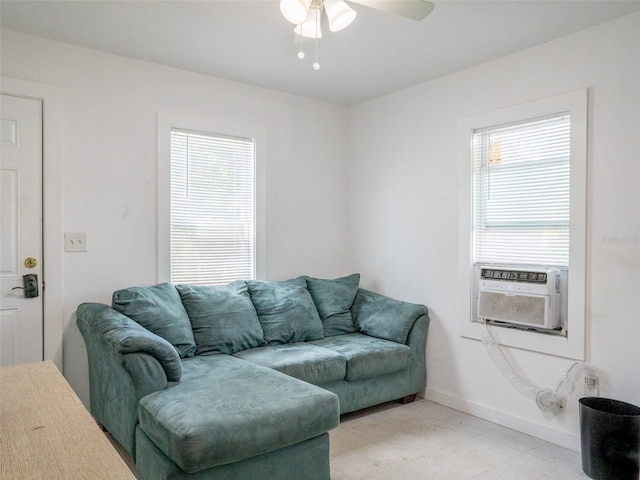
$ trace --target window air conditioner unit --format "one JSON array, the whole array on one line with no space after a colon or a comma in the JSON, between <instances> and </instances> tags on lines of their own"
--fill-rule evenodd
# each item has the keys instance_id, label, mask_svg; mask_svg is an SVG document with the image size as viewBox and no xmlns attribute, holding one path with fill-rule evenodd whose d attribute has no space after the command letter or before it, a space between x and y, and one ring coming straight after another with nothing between
<instances>
[{"instance_id":1,"label":"window air conditioner unit","mask_svg":"<svg viewBox=\"0 0 640 480\"><path fill-rule=\"evenodd\" d=\"M477 316L482 319L497 321L519 326L547 329L558 329L562 327L561 312L561 286L567 283L562 281L562 276L566 277L567 271L559 269L535 269L514 267L484 266L476 266L477 276Z\"/></svg>"}]
</instances>

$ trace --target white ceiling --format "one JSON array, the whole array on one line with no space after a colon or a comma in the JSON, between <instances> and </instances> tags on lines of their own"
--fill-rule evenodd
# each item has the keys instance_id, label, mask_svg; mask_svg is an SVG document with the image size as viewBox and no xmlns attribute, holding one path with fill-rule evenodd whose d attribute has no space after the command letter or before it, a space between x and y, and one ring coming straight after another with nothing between
<instances>
[{"instance_id":1,"label":"white ceiling","mask_svg":"<svg viewBox=\"0 0 640 480\"><path fill-rule=\"evenodd\" d=\"M434 0L435 9L425 20L418 22L353 4L359 14L353 24L340 32L332 33L325 27L319 45L320 71L313 71L314 43L305 44L306 60L298 60L292 27L280 14L277 0L190 1L180 0L106 1L0 0L1 27L135 58L345 105L351 105L515 52L640 10L640 0L517 0L483 1Z\"/></svg>"}]
</instances>

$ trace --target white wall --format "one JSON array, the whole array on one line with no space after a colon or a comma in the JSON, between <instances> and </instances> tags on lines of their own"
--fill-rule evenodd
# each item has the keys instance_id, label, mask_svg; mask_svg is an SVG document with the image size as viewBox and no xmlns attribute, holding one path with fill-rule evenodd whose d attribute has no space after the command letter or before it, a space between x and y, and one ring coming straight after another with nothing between
<instances>
[{"instance_id":1,"label":"white wall","mask_svg":"<svg viewBox=\"0 0 640 480\"><path fill-rule=\"evenodd\" d=\"M116 289L134 285L149 285L157 282L156 217L156 136L158 111L199 116L231 116L263 125L267 140L266 165L260 167L265 174L266 208L266 259L264 277L276 280L304 274L330 277L352 272L347 254L346 177L346 108L277 92L85 49L4 30L2 34L2 75L60 86L62 90L63 126L63 231L87 232L89 253L66 253L63 258L64 332L63 368L66 377L85 403L88 399L88 379L85 347L75 323L74 313L78 304L89 301L110 303L111 293Z\"/></svg>"},{"instance_id":2,"label":"white wall","mask_svg":"<svg viewBox=\"0 0 640 480\"><path fill-rule=\"evenodd\" d=\"M580 33L353 107L349 110L350 218L354 265L371 287L389 295L429 305L432 319L428 341L428 398L542 437L575 449L579 449L578 400L583 385L570 398L565 413L555 417L540 413L534 403L519 395L499 373L478 341L461 338L458 333L459 250L470 246L460 241L459 226L460 196L463 142L459 132L463 116L588 87L590 95L589 113L586 360L600 372L600 395L640 405L640 151L638 140L640 117L640 14L635 14ZM554 387L560 375L573 361L547 355L513 349L509 352L528 378L538 385Z\"/></svg>"}]
</instances>

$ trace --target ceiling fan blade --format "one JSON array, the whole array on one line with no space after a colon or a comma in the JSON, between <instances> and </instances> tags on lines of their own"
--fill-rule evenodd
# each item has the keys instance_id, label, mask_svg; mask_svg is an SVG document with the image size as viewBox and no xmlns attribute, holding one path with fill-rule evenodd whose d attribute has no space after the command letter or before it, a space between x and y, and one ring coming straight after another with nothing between
<instances>
[{"instance_id":1,"label":"ceiling fan blade","mask_svg":"<svg viewBox=\"0 0 640 480\"><path fill-rule=\"evenodd\" d=\"M422 20L433 10L434 4L426 0L349 0L350 2L363 5L375 9L391 13L415 20Z\"/></svg>"}]
</instances>

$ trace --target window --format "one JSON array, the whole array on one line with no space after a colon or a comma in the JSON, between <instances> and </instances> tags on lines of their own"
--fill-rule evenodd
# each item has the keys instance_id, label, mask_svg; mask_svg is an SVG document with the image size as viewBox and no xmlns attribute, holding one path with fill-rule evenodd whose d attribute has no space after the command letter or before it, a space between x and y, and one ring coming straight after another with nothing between
<instances>
[{"instance_id":1,"label":"window","mask_svg":"<svg viewBox=\"0 0 640 480\"><path fill-rule=\"evenodd\" d=\"M502 328L499 332L499 344L580 360L584 360L586 263L587 150L587 90L581 90L468 116L462 120L460 138L464 139L459 171L464 175L460 193L460 235L459 332L462 337L480 340L484 326L476 321L478 264L486 264L558 268L566 272L566 295L562 298L564 315L561 335L544 335L524 329Z\"/></svg>"},{"instance_id":2,"label":"window","mask_svg":"<svg viewBox=\"0 0 640 480\"><path fill-rule=\"evenodd\" d=\"M255 237L254 228L255 181L254 140L247 138L233 137L173 128L171 132L170 156L171 160L170 187L170 281L174 283L209 284L223 284L234 280L254 278Z\"/></svg>"},{"instance_id":3,"label":"window","mask_svg":"<svg viewBox=\"0 0 640 480\"><path fill-rule=\"evenodd\" d=\"M208 111L205 115L198 116L158 111L157 126L157 282L207 284L222 284L238 279L264 278L266 266L266 219L265 170L267 155L267 132L261 121L227 112Z\"/></svg>"},{"instance_id":4,"label":"window","mask_svg":"<svg viewBox=\"0 0 640 480\"><path fill-rule=\"evenodd\" d=\"M472 135L473 178L473 259L475 264L497 263L502 264L559 266L567 267L569 263L570 206L569 202L570 182L570 114L562 113L551 116L475 130Z\"/></svg>"}]
</instances>

